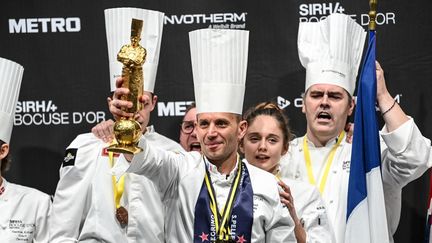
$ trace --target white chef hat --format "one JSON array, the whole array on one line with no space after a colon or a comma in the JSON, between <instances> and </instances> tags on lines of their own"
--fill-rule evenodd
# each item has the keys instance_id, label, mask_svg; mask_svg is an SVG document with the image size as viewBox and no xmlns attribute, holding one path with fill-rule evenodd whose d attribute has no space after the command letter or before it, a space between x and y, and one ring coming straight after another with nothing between
<instances>
[{"instance_id":1,"label":"white chef hat","mask_svg":"<svg viewBox=\"0 0 432 243\"><path fill-rule=\"evenodd\" d=\"M338 85L347 91L352 95L355 89L355 83L362 54L366 35L366 31L348 15L336 13L328 16L325 20L318 22L303 22L299 24L298 39L298 51L300 60L302 64L306 69L306 80L305 91L311 86L318 83Z\"/></svg>"},{"instance_id":2,"label":"white chef hat","mask_svg":"<svg viewBox=\"0 0 432 243\"><path fill-rule=\"evenodd\" d=\"M10 144L10 141L13 125L16 104L18 100L19 93L24 69L20 64L14 62L0 57L0 125L0 140Z\"/></svg>"},{"instance_id":3,"label":"white chef hat","mask_svg":"<svg viewBox=\"0 0 432 243\"><path fill-rule=\"evenodd\" d=\"M244 30L216 29L201 29L189 32L191 56L195 96L197 113L210 112L226 112L238 114L242 114L243 101L244 97L248 55L248 48L249 32Z\"/></svg>"},{"instance_id":4,"label":"white chef hat","mask_svg":"<svg viewBox=\"0 0 432 243\"><path fill-rule=\"evenodd\" d=\"M136 8L112 8L104 10L105 16L105 21L108 50L110 74L110 83L111 91L114 91L116 87L115 83L117 78L121 76L123 64L117 61L117 55L123 45L131 43L130 38L132 18L143 20L143 27L141 37L140 45L146 49L147 53L146 60L143 66L144 80L144 91L153 92L155 83L158 64L163 27L164 13L156 11Z\"/></svg>"}]
</instances>

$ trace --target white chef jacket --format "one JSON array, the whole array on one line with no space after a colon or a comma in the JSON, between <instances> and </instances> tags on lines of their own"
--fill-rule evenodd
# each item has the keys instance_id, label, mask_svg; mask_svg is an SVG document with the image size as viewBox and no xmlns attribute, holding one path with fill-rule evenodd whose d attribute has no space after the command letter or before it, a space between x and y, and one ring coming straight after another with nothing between
<instances>
[{"instance_id":1,"label":"white chef jacket","mask_svg":"<svg viewBox=\"0 0 432 243\"><path fill-rule=\"evenodd\" d=\"M145 150L135 155L133 160L130 164L130 166L126 164L115 166L112 171L118 176L126 170L129 172L135 172L146 176L153 181L158 188L161 194L161 198L167 207L167 215L170 215L170 220L167 220L167 231L168 237L165 241L184 243L193 241L194 227L194 213L197 200L203 183L206 170L202 155L197 152L183 153L178 153L168 152L152 146L145 138L140 138L139 146ZM278 193L276 178L271 174L246 163L249 173L254 195L253 202L254 207L252 233L252 242L296 242L293 230L294 223L289 215L288 210L282 206ZM221 198L217 195L221 187L231 186L230 184L226 185L218 184L225 181L219 180L212 176L212 181L216 191L216 198ZM218 201L218 205L226 203Z\"/></svg>"},{"instance_id":2,"label":"white chef jacket","mask_svg":"<svg viewBox=\"0 0 432 243\"><path fill-rule=\"evenodd\" d=\"M77 149L74 165L70 166L63 166L60 170L60 178L54 199L50 231L50 242L110 242L114 243L133 242L164 242L164 208L153 182L142 176L131 174L126 174L124 192L120 204L128 210L128 225L123 229L115 217L115 207L111 169L109 158L103 151L108 145L90 133L79 135L67 149ZM145 136L152 144L167 150L183 150L179 144L155 132L153 127L148 127ZM121 155L115 159L117 164L125 158Z\"/></svg>"},{"instance_id":3,"label":"white chef jacket","mask_svg":"<svg viewBox=\"0 0 432 243\"><path fill-rule=\"evenodd\" d=\"M306 233L306 243L331 243L335 242L334 235L327 214L324 202L317 188L305 182L282 177L282 181L290 187L291 193L293 198L297 216L303 224L303 227Z\"/></svg>"},{"instance_id":4,"label":"white chef jacket","mask_svg":"<svg viewBox=\"0 0 432 243\"><path fill-rule=\"evenodd\" d=\"M35 189L7 182L3 177L3 183L4 191L0 196L0 242L5 243L21 243L25 242L32 243L44 243L48 242L48 218L51 205L51 199L49 195Z\"/></svg>"},{"instance_id":5,"label":"white chef jacket","mask_svg":"<svg viewBox=\"0 0 432 243\"><path fill-rule=\"evenodd\" d=\"M381 138L381 153L383 185L385 199L387 219L391 243L399 222L401 209L401 190L405 185L421 176L432 164L430 155L431 151L430 140L424 138L411 117L408 121L395 130L389 133L386 127L380 132ZM343 243L346 224L347 197L352 144L347 143L344 136L343 140L337 149L331 166L322 196L326 204L327 212L335 234L337 243ZM304 136L293 140L290 144L288 153L282 158L281 165L281 176L309 182L303 151L303 142ZM327 153L336 142L336 139L332 139L326 146L317 148L309 140L308 143L312 163L325 163ZM320 151L326 151L321 154Z\"/></svg>"}]
</instances>

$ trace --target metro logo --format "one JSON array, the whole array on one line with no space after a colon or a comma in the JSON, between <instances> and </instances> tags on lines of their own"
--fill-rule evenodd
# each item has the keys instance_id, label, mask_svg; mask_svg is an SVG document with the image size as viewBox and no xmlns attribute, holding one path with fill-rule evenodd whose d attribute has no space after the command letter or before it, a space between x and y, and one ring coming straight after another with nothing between
<instances>
[{"instance_id":1,"label":"metro logo","mask_svg":"<svg viewBox=\"0 0 432 243\"><path fill-rule=\"evenodd\" d=\"M13 19L9 19L9 33L37 33L60 32L79 32L81 29L81 25L80 18L76 17L71 17L67 18L33 18Z\"/></svg>"},{"instance_id":2,"label":"metro logo","mask_svg":"<svg viewBox=\"0 0 432 243\"><path fill-rule=\"evenodd\" d=\"M159 117L168 116L183 116L185 113L187 106L191 104L193 102L191 101L178 101L176 102L165 102L167 103L162 102L158 102L157 105L158 115Z\"/></svg>"}]
</instances>

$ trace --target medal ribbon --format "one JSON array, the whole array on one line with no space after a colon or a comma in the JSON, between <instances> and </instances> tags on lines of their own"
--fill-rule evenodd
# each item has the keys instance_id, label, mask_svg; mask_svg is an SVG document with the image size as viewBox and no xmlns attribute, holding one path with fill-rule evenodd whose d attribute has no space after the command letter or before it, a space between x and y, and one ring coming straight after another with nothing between
<instances>
[{"instance_id":1,"label":"medal ribbon","mask_svg":"<svg viewBox=\"0 0 432 243\"><path fill-rule=\"evenodd\" d=\"M194 232L194 243L198 243L209 242L213 243L218 242L251 242L253 218L253 200L254 196L252 186L248 169L245 163L241 162L238 155L238 167L233 179L225 206L221 209L222 214L218 211L216 196L211 180L209 169L206 164L205 172L202 184L195 207ZM204 157L202 162L205 162Z\"/></svg>"},{"instance_id":2,"label":"medal ribbon","mask_svg":"<svg viewBox=\"0 0 432 243\"><path fill-rule=\"evenodd\" d=\"M275 175L275 177L278 182L281 181L282 181L281 176L279 170Z\"/></svg>"},{"instance_id":3,"label":"medal ribbon","mask_svg":"<svg viewBox=\"0 0 432 243\"><path fill-rule=\"evenodd\" d=\"M324 172L320 181L319 190L321 194L322 194L325 188L326 183L330 168L334 158L336 150L341 143L345 133L343 130L338 137L337 139L337 143L333 145L326 162L325 164L325 168ZM313 174L312 165L308 144L307 135L305 135L303 141L303 148L307 171L310 184L311 184L316 186L316 182Z\"/></svg>"},{"instance_id":4,"label":"medal ribbon","mask_svg":"<svg viewBox=\"0 0 432 243\"><path fill-rule=\"evenodd\" d=\"M116 209L120 208L120 200L123 194L124 190L124 179L125 181L124 175L122 175L119 180L118 183L115 176L112 176L112 181L114 194L114 198ZM111 169L114 165L114 153L112 152L108 152L109 159L111 167Z\"/></svg>"},{"instance_id":5,"label":"medal ribbon","mask_svg":"<svg viewBox=\"0 0 432 243\"><path fill-rule=\"evenodd\" d=\"M229 193L227 200L227 202L224 207L221 215L218 209L214 189L212 185L211 180L208 169L206 170L205 179L205 184L207 188L210 199L210 203L209 207L215 219L215 230L218 236L218 240L229 240L230 236L231 230L229 226L229 219L231 215L232 210L234 201L236 197L241 176L242 172L242 164L238 157L238 167L234 181Z\"/></svg>"}]
</instances>

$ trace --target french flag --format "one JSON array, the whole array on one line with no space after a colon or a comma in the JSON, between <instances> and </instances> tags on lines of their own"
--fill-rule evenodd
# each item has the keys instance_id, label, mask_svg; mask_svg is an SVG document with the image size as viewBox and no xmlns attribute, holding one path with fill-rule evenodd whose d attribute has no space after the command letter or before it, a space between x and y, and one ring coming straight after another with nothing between
<instances>
[{"instance_id":1,"label":"french flag","mask_svg":"<svg viewBox=\"0 0 432 243\"><path fill-rule=\"evenodd\" d=\"M380 143L378 126L375 107L377 83L376 78L375 53L375 31L369 31L369 42L359 81L355 114L353 140L347 203L347 222L345 236L345 243L388 243L389 239L382 181L380 163L381 165Z\"/></svg>"}]
</instances>

